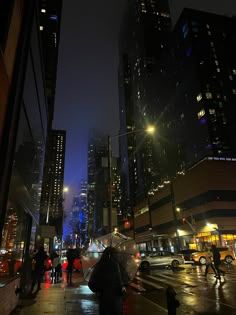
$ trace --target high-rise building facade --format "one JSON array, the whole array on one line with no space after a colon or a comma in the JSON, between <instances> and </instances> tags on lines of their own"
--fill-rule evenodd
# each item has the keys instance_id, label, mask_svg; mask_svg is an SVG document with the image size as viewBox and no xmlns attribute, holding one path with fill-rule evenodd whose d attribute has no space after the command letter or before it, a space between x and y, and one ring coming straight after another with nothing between
<instances>
[{"instance_id":1,"label":"high-rise building facade","mask_svg":"<svg viewBox=\"0 0 236 315\"><path fill-rule=\"evenodd\" d=\"M82 180L80 184L79 204L79 231L80 245L82 246L87 244L88 240L88 205L87 201L88 187L87 181Z\"/></svg>"},{"instance_id":2,"label":"high-rise building facade","mask_svg":"<svg viewBox=\"0 0 236 315\"><path fill-rule=\"evenodd\" d=\"M80 234L79 227L79 212L80 200L79 195L73 197L72 205L69 220L69 230L70 238L69 244L66 245L74 246L76 247L78 243L77 242L79 239L79 232ZM68 236L67 237L68 239Z\"/></svg>"},{"instance_id":3,"label":"high-rise building facade","mask_svg":"<svg viewBox=\"0 0 236 315\"><path fill-rule=\"evenodd\" d=\"M153 190L159 178L159 172L158 163L155 158L154 146L155 138L145 137L143 130L150 124L156 124L158 120L156 108L158 107L158 95L156 92L159 87L157 83L156 76L159 71L158 62L168 42L171 27L171 23L167 1L147 0L143 0L135 1L131 0L127 2L127 8L121 30L119 47L120 53L119 80L120 96L120 133L128 135L120 137L121 173L122 198L121 205L125 216L131 214L136 201L145 198L149 192Z\"/></svg>"},{"instance_id":4,"label":"high-rise building facade","mask_svg":"<svg viewBox=\"0 0 236 315\"><path fill-rule=\"evenodd\" d=\"M117 227L118 221L120 221L121 215L121 203L120 178L119 159L114 157L111 158L111 179L109 179L108 150L108 136L101 133L100 131L90 131L88 150L88 170L87 203L87 208L88 236L89 238L107 233L110 228ZM111 215L111 223L112 227L109 226L109 215ZM110 198L112 204L110 208Z\"/></svg>"},{"instance_id":5,"label":"high-rise building facade","mask_svg":"<svg viewBox=\"0 0 236 315\"><path fill-rule=\"evenodd\" d=\"M48 137L47 142L47 146L44 166L44 170L42 190L41 199L40 220L40 224L43 225L55 226L57 235L61 237L63 232L63 224L64 214L63 203L64 195L63 197L64 179L65 151L66 139L66 131L62 130L51 130Z\"/></svg>"},{"instance_id":6,"label":"high-rise building facade","mask_svg":"<svg viewBox=\"0 0 236 315\"><path fill-rule=\"evenodd\" d=\"M54 131L51 132L53 121L55 102L57 71L58 57L60 38L61 15L62 7L62 1L49 0L49 1L40 0L39 3L40 9L39 22L40 36L42 47L43 64L45 77L46 96L48 108L48 126L47 143L51 142L52 135ZM57 186L58 182L57 174L54 173L45 166L44 173L40 219L41 224L50 224L56 228L56 234L61 236L62 232L62 223L63 219L61 218L59 213L63 213L63 191L60 197L53 193L53 199L48 195L49 191L52 192L54 188L50 186L54 182ZM54 232L47 230L43 231L42 226L39 232L45 241L45 236L50 236L50 244L52 241ZM45 159L49 159L46 164L51 163L51 158L52 151L48 144L47 146L47 150ZM48 207L46 218L45 217L45 208ZM51 173L51 176L55 175L54 179L47 176ZM59 206L61 210L57 209L58 205L52 203L56 202ZM63 166L63 174L64 172L64 164ZM50 208L52 208L49 216Z\"/></svg>"},{"instance_id":7,"label":"high-rise building facade","mask_svg":"<svg viewBox=\"0 0 236 315\"><path fill-rule=\"evenodd\" d=\"M136 231L140 243L150 248L168 244L170 250L173 245L176 249L191 243L195 235L195 247L197 242L203 247L206 242L212 242L220 246L229 246L228 237L235 238L235 231L230 221L234 220L234 213L232 204L223 206L211 204L212 200L234 202L233 194L235 183L234 176L230 177L227 172L233 172L235 160L236 146L234 139L236 125L235 116L236 93L235 89L236 81L236 54L235 19L185 8L173 30L168 46L159 62L160 73L159 80L163 87L161 95L163 106L162 114L158 126L159 137L158 146L161 184L153 198L149 202L149 211L140 204L135 211ZM181 216L186 217L199 227L179 235L177 230L181 230ZM197 180L201 166L210 161L202 172L209 180L204 179L201 184ZM167 219L166 203L169 203L169 212L171 219ZM208 221L215 224L208 230L206 226ZM181 197L181 203L174 191L179 191ZM195 209L201 209L201 215L195 214ZM205 194L199 192L205 184ZM218 237L214 239L215 232L214 225L218 233ZM209 233L209 238L202 237L205 232ZM196 178L186 175L195 172ZM213 165L212 174L207 173L211 166ZM176 211L178 207L182 209L179 216ZM227 183L224 189L221 188L222 183ZM168 190L168 197L162 193ZM186 234L190 238L186 243ZM226 225L231 227L227 232ZM205 206L209 203L210 210ZM194 194L191 189L197 189ZM181 241L177 241L180 236ZM181 183L185 182L186 186Z\"/></svg>"},{"instance_id":8,"label":"high-rise building facade","mask_svg":"<svg viewBox=\"0 0 236 315\"><path fill-rule=\"evenodd\" d=\"M49 129L51 128L53 119L55 102L56 85L57 71L58 57L60 38L61 15L62 7L62 0L40 0L40 30L42 45L44 67L45 75L46 93L49 112Z\"/></svg>"},{"instance_id":9,"label":"high-rise building facade","mask_svg":"<svg viewBox=\"0 0 236 315\"><path fill-rule=\"evenodd\" d=\"M39 18L39 9L36 1L11 1L1 1L0 6L0 237L1 259L13 262L17 260L24 261L34 245L34 232L32 227L39 225L38 218L39 199L41 190L42 174L48 122L48 109L44 86L44 75L38 18ZM17 299L14 292L8 287L21 287L23 295L27 290L27 278L24 272L25 268L22 268L23 276L19 285L19 278L14 276L15 268L5 271L9 276L9 281L0 289L7 292L2 294L9 298L9 303L5 302L1 307L2 314L9 314L16 305Z\"/></svg>"},{"instance_id":10,"label":"high-rise building facade","mask_svg":"<svg viewBox=\"0 0 236 315\"><path fill-rule=\"evenodd\" d=\"M164 173L174 175L177 170L184 170L205 156L226 157L236 157L236 144L234 138L236 130L235 110L236 94L236 50L234 29L236 25L235 19L188 9L185 9L175 27L171 44L163 59L162 66L162 83L172 82L169 94L163 101L166 107L163 113L159 133L170 141L173 149L168 151L166 143L162 141L159 149L162 177L164 180Z\"/></svg>"},{"instance_id":11,"label":"high-rise building facade","mask_svg":"<svg viewBox=\"0 0 236 315\"><path fill-rule=\"evenodd\" d=\"M108 203L108 170L107 166L108 150L108 144L107 137L96 130L92 130L89 135L88 154L88 228L89 238L103 233L104 222L103 221L104 218L103 213L104 208L108 208L107 201Z\"/></svg>"}]
</instances>

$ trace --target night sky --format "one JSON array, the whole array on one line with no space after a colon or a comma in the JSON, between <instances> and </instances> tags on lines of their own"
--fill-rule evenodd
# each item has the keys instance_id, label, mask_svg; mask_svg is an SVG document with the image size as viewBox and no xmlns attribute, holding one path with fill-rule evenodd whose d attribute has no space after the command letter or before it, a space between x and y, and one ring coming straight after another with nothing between
<instances>
[{"instance_id":1,"label":"night sky","mask_svg":"<svg viewBox=\"0 0 236 315\"><path fill-rule=\"evenodd\" d=\"M118 98L118 44L117 40L125 0L65 0L63 6L60 49L59 58L56 103L54 122L54 128L67 130L66 162L64 183L71 189L66 201L66 209L70 210L72 196L78 194L80 179L87 179L87 154L88 134L89 128L97 127L112 135L119 133ZM236 0L170 0L172 17L173 15L174 22L184 6L199 8L216 13L236 14Z\"/></svg>"},{"instance_id":2,"label":"night sky","mask_svg":"<svg viewBox=\"0 0 236 315\"><path fill-rule=\"evenodd\" d=\"M87 179L87 155L88 133L89 129L95 127L99 128L112 134L117 134L119 129L118 106L118 85L117 81L118 61L118 50L117 41L124 0L95 0L91 1L65 0L63 6L63 11L61 29L61 36L58 71L56 102L54 121L54 128L62 129L66 129L67 133L66 160L64 181L65 185L70 187L70 193L67 200L74 194L78 193L79 183L82 178Z\"/></svg>"}]
</instances>

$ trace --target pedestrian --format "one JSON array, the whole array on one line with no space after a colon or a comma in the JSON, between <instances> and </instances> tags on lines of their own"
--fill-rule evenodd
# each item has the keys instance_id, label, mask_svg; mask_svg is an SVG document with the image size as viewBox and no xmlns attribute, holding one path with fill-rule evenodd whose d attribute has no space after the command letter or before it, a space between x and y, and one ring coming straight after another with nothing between
<instances>
[{"instance_id":1,"label":"pedestrian","mask_svg":"<svg viewBox=\"0 0 236 315\"><path fill-rule=\"evenodd\" d=\"M209 267L211 267L217 277L217 272L213 263L213 255L211 251L210 252L210 248L208 248L206 256L206 265L205 272L205 276L206 278L208 273Z\"/></svg>"},{"instance_id":2,"label":"pedestrian","mask_svg":"<svg viewBox=\"0 0 236 315\"><path fill-rule=\"evenodd\" d=\"M99 315L123 315L123 308L124 296L126 293L126 287L128 284L128 276L127 274L119 263L117 259L118 252L115 248L107 247L104 251L99 261L95 266L93 270L88 284L90 289L97 294L99 302Z\"/></svg>"},{"instance_id":3,"label":"pedestrian","mask_svg":"<svg viewBox=\"0 0 236 315\"><path fill-rule=\"evenodd\" d=\"M74 267L74 260L75 258L73 249L69 248L66 254L67 259L68 263L67 268L67 284L72 284L72 274Z\"/></svg>"},{"instance_id":4,"label":"pedestrian","mask_svg":"<svg viewBox=\"0 0 236 315\"><path fill-rule=\"evenodd\" d=\"M55 257L53 258L52 265L52 283L57 283L59 280L59 273L60 269L59 271L61 265L61 261L60 256L56 253L55 252Z\"/></svg>"},{"instance_id":5,"label":"pedestrian","mask_svg":"<svg viewBox=\"0 0 236 315\"><path fill-rule=\"evenodd\" d=\"M168 315L176 315L176 309L180 306L180 302L179 301L176 297L176 293L175 289L171 286L169 285L166 290L167 304Z\"/></svg>"},{"instance_id":6,"label":"pedestrian","mask_svg":"<svg viewBox=\"0 0 236 315\"><path fill-rule=\"evenodd\" d=\"M221 273L222 273L224 277L225 273L225 272L219 268L219 266L221 262L220 257L221 257L218 249L216 246L217 245L212 245L212 250L214 265L216 272L216 273L215 277L219 279L219 280L221 279L220 274Z\"/></svg>"},{"instance_id":7,"label":"pedestrian","mask_svg":"<svg viewBox=\"0 0 236 315\"><path fill-rule=\"evenodd\" d=\"M33 264L33 276L31 288L31 292L33 292L34 287L37 282L37 290L40 290L41 288L41 283L44 272L44 262L47 257L46 252L45 254L44 248L45 247L41 246L36 254L34 255L32 260Z\"/></svg>"}]
</instances>

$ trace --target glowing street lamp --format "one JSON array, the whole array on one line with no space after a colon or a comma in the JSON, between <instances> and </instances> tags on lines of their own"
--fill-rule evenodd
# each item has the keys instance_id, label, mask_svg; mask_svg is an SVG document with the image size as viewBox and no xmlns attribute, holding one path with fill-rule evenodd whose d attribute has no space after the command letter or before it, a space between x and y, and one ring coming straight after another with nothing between
<instances>
[{"instance_id":1,"label":"glowing street lamp","mask_svg":"<svg viewBox=\"0 0 236 315\"><path fill-rule=\"evenodd\" d=\"M64 193L69 191L69 188L68 187L64 187L63 190Z\"/></svg>"},{"instance_id":2,"label":"glowing street lamp","mask_svg":"<svg viewBox=\"0 0 236 315\"><path fill-rule=\"evenodd\" d=\"M146 133L150 134L154 134L156 130L155 126L151 125L150 125L145 129Z\"/></svg>"}]
</instances>

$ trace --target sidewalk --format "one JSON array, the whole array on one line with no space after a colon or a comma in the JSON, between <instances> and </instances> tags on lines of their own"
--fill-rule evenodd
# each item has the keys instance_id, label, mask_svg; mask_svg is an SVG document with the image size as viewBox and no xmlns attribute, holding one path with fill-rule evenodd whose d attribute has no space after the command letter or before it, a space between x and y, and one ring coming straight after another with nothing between
<instances>
[{"instance_id":1,"label":"sidewalk","mask_svg":"<svg viewBox=\"0 0 236 315\"><path fill-rule=\"evenodd\" d=\"M70 286L67 285L65 279L65 273L64 276L63 282L56 284L51 284L48 279L47 283L42 283L42 289L36 294L29 298L20 299L17 309L10 315L41 315L45 314L58 315L98 315L98 305L95 296L89 289L81 274L75 273L73 275L73 284ZM130 288L127 300L124 306L124 315L141 315L145 314L154 315L163 315L168 314L166 310L156 305L143 297L142 295L138 294Z\"/></svg>"}]
</instances>

